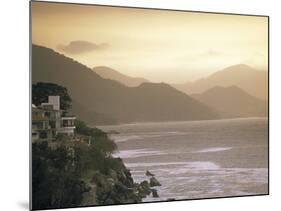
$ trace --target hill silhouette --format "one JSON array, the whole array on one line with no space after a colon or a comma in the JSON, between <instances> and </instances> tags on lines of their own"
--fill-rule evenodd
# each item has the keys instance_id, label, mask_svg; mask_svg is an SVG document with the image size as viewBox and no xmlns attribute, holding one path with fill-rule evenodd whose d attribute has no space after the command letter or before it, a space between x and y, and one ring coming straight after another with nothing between
<instances>
[{"instance_id":1,"label":"hill silhouette","mask_svg":"<svg viewBox=\"0 0 281 211\"><path fill-rule=\"evenodd\" d=\"M149 82L146 79L138 77L131 77L123 74L111 68L104 66L97 66L99 67L94 67L93 70L94 71L103 78L108 79L115 80L127 86L132 87L138 86L143 83L145 82Z\"/></svg>"},{"instance_id":2,"label":"hill silhouette","mask_svg":"<svg viewBox=\"0 0 281 211\"><path fill-rule=\"evenodd\" d=\"M231 86L236 86L242 89L252 96L259 98L263 100L268 100L268 71L257 70L247 65L243 64L238 65L231 66L220 71L214 73L208 77L192 82L182 84L178 84L172 85L177 89L184 92L184 93L189 94L201 93L213 87L218 86L226 87Z\"/></svg>"},{"instance_id":3,"label":"hill silhouette","mask_svg":"<svg viewBox=\"0 0 281 211\"><path fill-rule=\"evenodd\" d=\"M192 97L207 105L211 107L219 113L222 118L248 117L267 116L268 114L268 109L267 102L259 99L250 95L241 89L235 86L225 87L221 87L217 86L212 88L201 94L193 94Z\"/></svg>"},{"instance_id":4,"label":"hill silhouette","mask_svg":"<svg viewBox=\"0 0 281 211\"><path fill-rule=\"evenodd\" d=\"M32 82L49 82L57 84L67 88L70 95L73 101L72 106L72 112L85 121L92 124L101 124L124 123L144 121L169 121L214 119L219 118L217 113L207 106L185 94L166 84L161 83L157 84L149 83L144 83L137 87L128 87L116 81L102 78L88 67L74 60L45 47L34 45L32 47Z\"/></svg>"}]
</instances>

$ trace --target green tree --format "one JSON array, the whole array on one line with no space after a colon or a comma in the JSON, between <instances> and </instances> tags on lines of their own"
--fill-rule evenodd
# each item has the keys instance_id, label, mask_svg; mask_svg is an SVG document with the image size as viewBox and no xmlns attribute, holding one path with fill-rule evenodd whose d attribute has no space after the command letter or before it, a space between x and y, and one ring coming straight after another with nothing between
<instances>
[{"instance_id":1,"label":"green tree","mask_svg":"<svg viewBox=\"0 0 281 211\"><path fill-rule=\"evenodd\" d=\"M70 109L72 100L68 93L66 88L53 83L47 83L39 82L35 84L32 84L32 103L38 106L39 105L44 102L47 102L48 100L48 96L56 95L60 96L60 105L61 109L66 110Z\"/></svg>"},{"instance_id":2,"label":"green tree","mask_svg":"<svg viewBox=\"0 0 281 211\"><path fill-rule=\"evenodd\" d=\"M87 126L83 121L77 120L75 122L76 129L76 133L88 136L90 136L92 144L96 149L98 149L107 157L113 153L117 148L117 146L115 142L109 138L107 134L101 130L97 128L92 128Z\"/></svg>"},{"instance_id":3,"label":"green tree","mask_svg":"<svg viewBox=\"0 0 281 211\"><path fill-rule=\"evenodd\" d=\"M80 173L72 164L74 159L69 155L69 152L67 148L62 146L55 149L50 149L45 141L41 143L33 143L32 146L32 209L38 209L55 208L68 207L79 206L81 202L82 198L82 194L87 190L85 183L81 180Z\"/></svg>"}]
</instances>

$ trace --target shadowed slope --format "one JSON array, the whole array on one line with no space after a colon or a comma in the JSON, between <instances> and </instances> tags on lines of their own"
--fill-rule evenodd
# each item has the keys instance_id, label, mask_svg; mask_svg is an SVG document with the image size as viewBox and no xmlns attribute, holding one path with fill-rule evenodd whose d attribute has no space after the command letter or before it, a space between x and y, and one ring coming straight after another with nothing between
<instances>
[{"instance_id":1,"label":"shadowed slope","mask_svg":"<svg viewBox=\"0 0 281 211\"><path fill-rule=\"evenodd\" d=\"M132 87L139 86L141 83L148 82L146 79L137 77L131 77L123 74L115 70L105 66L100 66L93 68L93 72L94 71L103 78L108 79L115 80L127 86Z\"/></svg>"},{"instance_id":2,"label":"shadowed slope","mask_svg":"<svg viewBox=\"0 0 281 211\"><path fill-rule=\"evenodd\" d=\"M47 48L33 45L32 52L32 82L50 82L58 84L67 88L69 93L73 100L73 112L79 117L90 123L101 124L121 123L143 121L163 121L186 120L213 119L218 118L217 113L203 104L170 86L166 84L157 84L145 83L137 87L131 88L109 79L104 79L89 68L81 64L74 60Z\"/></svg>"},{"instance_id":3,"label":"shadowed slope","mask_svg":"<svg viewBox=\"0 0 281 211\"><path fill-rule=\"evenodd\" d=\"M267 102L259 99L250 95L241 89L237 87L233 86L229 87L217 87L212 88L201 94L195 94L191 96L195 98L201 102L211 107L217 111L223 118L247 117L267 116L268 111Z\"/></svg>"},{"instance_id":4,"label":"shadowed slope","mask_svg":"<svg viewBox=\"0 0 281 211\"><path fill-rule=\"evenodd\" d=\"M188 94L194 93L201 93L213 87L218 86L226 87L231 86L236 86L242 89L251 95L264 100L268 99L268 71L260 71L243 64L235 65L224 69L213 74L208 77L193 82L182 84L177 84L173 85L175 88Z\"/></svg>"}]
</instances>

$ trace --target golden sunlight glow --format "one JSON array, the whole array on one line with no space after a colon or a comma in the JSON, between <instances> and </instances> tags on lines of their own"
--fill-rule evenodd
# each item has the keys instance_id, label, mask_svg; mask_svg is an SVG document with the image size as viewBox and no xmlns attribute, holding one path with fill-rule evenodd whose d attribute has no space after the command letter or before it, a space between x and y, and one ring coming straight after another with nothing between
<instances>
[{"instance_id":1,"label":"golden sunlight glow","mask_svg":"<svg viewBox=\"0 0 281 211\"><path fill-rule=\"evenodd\" d=\"M261 69L267 70L268 46L268 19L264 17L228 15L157 10L132 9L113 7L78 5L53 3L32 2L32 43L48 47L67 55L92 68L100 65L110 67L130 76L140 76L156 82L163 81L172 83L185 82L202 77L231 65L242 63ZM75 43L69 44L74 41L80 41Z\"/></svg>"}]
</instances>

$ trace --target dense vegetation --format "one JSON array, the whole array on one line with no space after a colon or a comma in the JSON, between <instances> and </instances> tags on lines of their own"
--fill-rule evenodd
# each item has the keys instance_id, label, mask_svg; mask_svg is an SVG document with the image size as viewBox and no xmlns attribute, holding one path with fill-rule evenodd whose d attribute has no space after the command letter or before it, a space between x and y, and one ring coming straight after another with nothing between
<instances>
[{"instance_id":1,"label":"dense vegetation","mask_svg":"<svg viewBox=\"0 0 281 211\"><path fill-rule=\"evenodd\" d=\"M147 181L140 184L134 183L133 179L130 172L125 166L123 162L120 158L114 158L112 155L117 148L115 142L109 138L107 134L100 129L88 127L84 122L77 120L75 123L76 126L75 137L69 137L59 133L53 142L36 142L32 144L32 209L61 208L78 206L110 204L131 203L141 202L142 198L151 193L155 194L155 190L151 189ZM71 99L64 88L54 84L37 83L42 87L51 89L48 93L55 95L62 93L67 97L60 100L64 105L65 99L70 105ZM34 93L32 99L41 99L40 95L45 92L42 90Z\"/></svg>"},{"instance_id":2,"label":"dense vegetation","mask_svg":"<svg viewBox=\"0 0 281 211\"><path fill-rule=\"evenodd\" d=\"M112 157L112 154L116 148L115 143L107 137L107 134L100 130L95 128L89 128L82 121L77 121L77 134L88 136L92 139L92 144L89 146L86 142L71 144L71 140L65 140L66 142L57 141L49 146L47 142L33 143L32 148L32 205L33 209L54 208L93 205L115 204L126 203L135 203L139 202L145 197L152 192L154 195L155 189L151 189L149 184L146 180L140 184L134 183L133 179L130 172L125 166L121 159Z\"/></svg>"},{"instance_id":3,"label":"dense vegetation","mask_svg":"<svg viewBox=\"0 0 281 211\"><path fill-rule=\"evenodd\" d=\"M48 208L61 207L61 205L70 206L77 206L81 202L82 198L82 194L86 189L86 185L81 178L80 172L72 165L73 159L69 154L67 148L62 146L56 149L51 149L46 141L42 143L33 143L32 146L32 205L33 209L39 209Z\"/></svg>"},{"instance_id":4,"label":"dense vegetation","mask_svg":"<svg viewBox=\"0 0 281 211\"><path fill-rule=\"evenodd\" d=\"M60 96L60 105L61 109L66 110L71 108L71 102L72 102L71 98L67 92L67 90L66 88L53 83L46 83L38 82L40 83L32 84L32 103L36 105L41 105L39 104L48 102L48 96L56 95Z\"/></svg>"}]
</instances>

